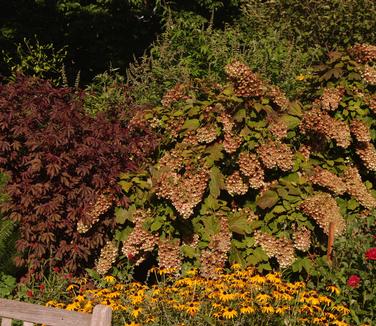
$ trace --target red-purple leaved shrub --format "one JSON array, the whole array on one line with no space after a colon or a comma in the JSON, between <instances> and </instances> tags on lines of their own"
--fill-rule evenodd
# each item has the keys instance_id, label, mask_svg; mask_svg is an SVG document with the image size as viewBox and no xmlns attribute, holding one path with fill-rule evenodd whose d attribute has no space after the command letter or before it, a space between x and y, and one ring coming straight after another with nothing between
<instances>
[{"instance_id":1,"label":"red-purple leaved shrub","mask_svg":"<svg viewBox=\"0 0 376 326\"><path fill-rule=\"evenodd\" d=\"M71 272L76 273L93 263L99 251L110 237L113 232L114 219L111 210L111 204L117 201L126 202L117 189L117 176L122 171L136 170L153 150L157 142L154 134L136 118L133 123L124 124L113 119L109 120L102 115L95 118L85 115L80 97L68 88L54 88L49 82L32 78L20 77L16 82L0 86L0 171L9 174L10 180L6 188L11 200L0 208L7 217L18 223L21 237L16 246L19 256L16 261L17 265L29 267L27 272L41 275L43 262L49 262L48 267L63 266Z\"/></svg>"}]
</instances>

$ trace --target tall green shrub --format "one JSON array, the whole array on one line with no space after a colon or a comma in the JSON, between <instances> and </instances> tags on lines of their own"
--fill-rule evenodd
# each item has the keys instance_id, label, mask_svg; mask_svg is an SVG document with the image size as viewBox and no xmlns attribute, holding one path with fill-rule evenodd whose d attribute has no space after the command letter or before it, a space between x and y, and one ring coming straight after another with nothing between
<instances>
[{"instance_id":1,"label":"tall green shrub","mask_svg":"<svg viewBox=\"0 0 376 326\"><path fill-rule=\"evenodd\" d=\"M115 214L118 226L115 236L117 243L109 243L103 248L97 269L102 273L108 272L120 244L123 255L130 261L137 265L153 256L157 258L159 267L185 270L193 266L198 267L203 275L211 276L228 262L255 266L259 271L289 267L294 272L312 273L316 257L325 255L330 226L333 222L335 238L345 233L348 218L372 213L376 207L375 184L374 176L376 151L373 144L375 135L374 114L375 46L357 44L346 53L330 52L328 62L317 67L313 80L321 85L316 95L304 106L298 102L291 102L280 89L265 82L240 61L234 61L224 68L231 83L223 85L215 83L178 84L164 95L161 104L150 111L145 118L164 136L157 162L142 173L121 175L120 185L129 199L129 207L118 207Z\"/></svg>"}]
</instances>

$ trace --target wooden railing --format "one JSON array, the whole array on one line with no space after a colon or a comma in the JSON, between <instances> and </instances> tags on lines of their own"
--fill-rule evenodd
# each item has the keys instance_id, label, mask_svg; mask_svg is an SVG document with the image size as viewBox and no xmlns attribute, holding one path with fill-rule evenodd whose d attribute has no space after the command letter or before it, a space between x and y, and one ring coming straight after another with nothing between
<instances>
[{"instance_id":1,"label":"wooden railing","mask_svg":"<svg viewBox=\"0 0 376 326\"><path fill-rule=\"evenodd\" d=\"M42 324L50 326L111 326L112 311L110 307L102 305L95 306L92 314L83 313L71 311L27 303L4 299L0 299L0 310L1 326L12 326L12 320L22 320L24 326L32 326L35 324Z\"/></svg>"}]
</instances>

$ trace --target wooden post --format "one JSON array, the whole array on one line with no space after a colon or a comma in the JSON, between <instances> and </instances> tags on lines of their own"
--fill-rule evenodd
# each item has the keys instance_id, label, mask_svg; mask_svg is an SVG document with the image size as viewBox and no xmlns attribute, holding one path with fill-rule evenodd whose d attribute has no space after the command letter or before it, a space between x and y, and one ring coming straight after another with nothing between
<instances>
[{"instance_id":1,"label":"wooden post","mask_svg":"<svg viewBox=\"0 0 376 326\"><path fill-rule=\"evenodd\" d=\"M93 310L92 318L91 321L90 326L111 326L112 310L110 307L103 305L96 305Z\"/></svg>"},{"instance_id":2,"label":"wooden post","mask_svg":"<svg viewBox=\"0 0 376 326\"><path fill-rule=\"evenodd\" d=\"M327 258L329 263L332 264L332 253L334 241L335 227L335 226L334 222L330 222L329 225L328 246L327 244Z\"/></svg>"}]
</instances>

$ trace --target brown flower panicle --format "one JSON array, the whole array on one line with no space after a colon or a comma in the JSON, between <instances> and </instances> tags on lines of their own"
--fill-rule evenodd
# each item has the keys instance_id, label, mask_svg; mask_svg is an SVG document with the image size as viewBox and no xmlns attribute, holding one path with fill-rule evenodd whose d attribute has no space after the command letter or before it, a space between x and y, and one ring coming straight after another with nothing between
<instances>
[{"instance_id":1,"label":"brown flower panicle","mask_svg":"<svg viewBox=\"0 0 376 326\"><path fill-rule=\"evenodd\" d=\"M211 240L207 249L201 251L200 262L200 273L202 277L209 278L214 278L218 276L219 270L223 268L227 259L227 255L231 247L231 233L229 229L227 217L223 216L224 217L220 217L220 232L212 236Z\"/></svg>"},{"instance_id":2,"label":"brown flower panicle","mask_svg":"<svg viewBox=\"0 0 376 326\"><path fill-rule=\"evenodd\" d=\"M320 99L321 101L321 108L327 111L333 111L337 109L341 101L344 94L344 89L340 87L336 87L338 88L325 88L322 95Z\"/></svg>"},{"instance_id":3,"label":"brown flower panicle","mask_svg":"<svg viewBox=\"0 0 376 326\"><path fill-rule=\"evenodd\" d=\"M376 60L376 47L375 45L363 44L356 44L349 50L350 54L354 57L357 62L361 63L365 63Z\"/></svg>"},{"instance_id":4,"label":"brown flower panicle","mask_svg":"<svg viewBox=\"0 0 376 326\"><path fill-rule=\"evenodd\" d=\"M293 234L294 246L296 249L301 251L306 252L308 251L311 245L311 231L305 227L301 227L296 230L295 230Z\"/></svg>"},{"instance_id":5,"label":"brown flower panicle","mask_svg":"<svg viewBox=\"0 0 376 326\"><path fill-rule=\"evenodd\" d=\"M350 130L349 126L344 122L338 120L332 117L327 113L317 108L315 108L305 113L300 125L300 129L303 134L312 133L316 133L323 136L328 139L336 141L337 145L341 147L346 148L350 145L351 141L351 137Z\"/></svg>"},{"instance_id":6,"label":"brown flower panicle","mask_svg":"<svg viewBox=\"0 0 376 326\"><path fill-rule=\"evenodd\" d=\"M280 111L285 111L289 108L290 102L288 98L286 96L280 89L279 87L275 86L271 86L268 91L268 94L275 104L279 107Z\"/></svg>"},{"instance_id":7,"label":"brown flower panicle","mask_svg":"<svg viewBox=\"0 0 376 326\"><path fill-rule=\"evenodd\" d=\"M238 163L241 173L248 178L248 183L252 189L258 189L262 187L264 183L264 171L262 167L255 154L245 152L241 152L239 155L237 163Z\"/></svg>"},{"instance_id":8,"label":"brown flower panicle","mask_svg":"<svg viewBox=\"0 0 376 326\"><path fill-rule=\"evenodd\" d=\"M177 240L173 240L159 239L158 244L158 265L160 269L165 269L172 270L176 272L180 272L182 261L179 242Z\"/></svg>"},{"instance_id":9,"label":"brown flower panicle","mask_svg":"<svg viewBox=\"0 0 376 326\"><path fill-rule=\"evenodd\" d=\"M365 65L362 72L361 73L362 77L366 83L367 83L370 85L376 85L376 70L374 67L367 65Z\"/></svg>"},{"instance_id":10,"label":"brown flower panicle","mask_svg":"<svg viewBox=\"0 0 376 326\"><path fill-rule=\"evenodd\" d=\"M100 256L95 268L98 273L102 275L107 273L111 268L117 257L118 253L118 249L112 241L108 241L101 251Z\"/></svg>"},{"instance_id":11,"label":"brown flower panicle","mask_svg":"<svg viewBox=\"0 0 376 326\"><path fill-rule=\"evenodd\" d=\"M242 143L242 138L236 135L228 133L225 133L224 136L223 146L225 151L230 154L231 154L235 153Z\"/></svg>"},{"instance_id":12,"label":"brown flower panicle","mask_svg":"<svg viewBox=\"0 0 376 326\"><path fill-rule=\"evenodd\" d=\"M281 268L285 268L291 265L295 260L295 251L294 246L291 240L286 238L277 238L272 235L258 231L256 231L255 236L256 244L261 246L269 258L275 257L277 260Z\"/></svg>"},{"instance_id":13,"label":"brown flower panicle","mask_svg":"<svg viewBox=\"0 0 376 326\"><path fill-rule=\"evenodd\" d=\"M327 235L329 234L329 226L332 221L335 227L335 233L337 236L342 234L345 230L346 226L345 222L340 212L340 210L334 198L328 193L319 192L314 195L305 199L303 203L299 206L303 213L314 219Z\"/></svg>"},{"instance_id":14,"label":"brown flower panicle","mask_svg":"<svg viewBox=\"0 0 376 326\"><path fill-rule=\"evenodd\" d=\"M239 171L235 171L235 172L226 178L225 185L226 189L230 195L234 196L235 195L242 195L246 194L248 190L248 186L243 180L242 176L241 176Z\"/></svg>"},{"instance_id":15,"label":"brown flower panicle","mask_svg":"<svg viewBox=\"0 0 376 326\"><path fill-rule=\"evenodd\" d=\"M288 132L288 127L286 123L284 121L280 120L274 120L272 121L271 121L268 127L269 130L274 137L278 140L280 140L286 137Z\"/></svg>"},{"instance_id":16,"label":"brown flower panicle","mask_svg":"<svg viewBox=\"0 0 376 326\"><path fill-rule=\"evenodd\" d=\"M183 84L177 84L171 89L166 92L163 97L161 102L164 107L171 107L172 104L182 99L187 99L186 92L186 88L187 86Z\"/></svg>"},{"instance_id":17,"label":"brown flower panicle","mask_svg":"<svg viewBox=\"0 0 376 326\"><path fill-rule=\"evenodd\" d=\"M288 145L277 141L269 141L257 147L257 152L261 161L266 168L270 169L274 168L278 168L284 171L289 171L293 167L294 161L294 156L292 151Z\"/></svg>"},{"instance_id":18,"label":"brown flower panicle","mask_svg":"<svg viewBox=\"0 0 376 326\"><path fill-rule=\"evenodd\" d=\"M338 195L344 194L346 191L346 186L342 179L333 173L327 170L320 167L316 167L315 166L313 175L309 177L309 180L314 184L318 185L327 189Z\"/></svg>"},{"instance_id":19,"label":"brown flower panicle","mask_svg":"<svg viewBox=\"0 0 376 326\"><path fill-rule=\"evenodd\" d=\"M186 167L186 172L182 175L169 169L161 169L158 177L154 184L156 193L158 197L170 200L175 208L182 217L187 219L193 214L193 210L201 201L204 193L207 187L209 176L209 170L205 166L192 169L190 167Z\"/></svg>"},{"instance_id":20,"label":"brown flower panicle","mask_svg":"<svg viewBox=\"0 0 376 326\"><path fill-rule=\"evenodd\" d=\"M150 213L149 211L138 209L133 215L133 221L135 225L132 231L129 235L127 239L123 242L122 253L130 259L134 261L136 266L143 262L146 259L145 254L152 251L157 244L159 238L151 233L144 229L143 225L146 219L151 217Z\"/></svg>"},{"instance_id":21,"label":"brown flower panicle","mask_svg":"<svg viewBox=\"0 0 376 326\"><path fill-rule=\"evenodd\" d=\"M376 200L368 190L364 184L362 180L358 170L354 167L348 167L345 171L343 177L343 181L345 182L348 194L355 198L361 205L370 210L376 207Z\"/></svg>"},{"instance_id":22,"label":"brown flower panicle","mask_svg":"<svg viewBox=\"0 0 376 326\"><path fill-rule=\"evenodd\" d=\"M211 125L207 125L196 130L196 134L198 142L200 143L204 143L208 144L214 141L217 137L217 131L215 126Z\"/></svg>"},{"instance_id":23,"label":"brown flower panicle","mask_svg":"<svg viewBox=\"0 0 376 326\"><path fill-rule=\"evenodd\" d=\"M93 225L99 221L100 216L108 211L111 207L113 203L113 198L111 195L107 194L100 194L95 202L90 205L91 206L89 210L85 213L85 221L81 220L77 223L77 231L82 234L85 233L90 230Z\"/></svg>"},{"instance_id":24,"label":"brown flower panicle","mask_svg":"<svg viewBox=\"0 0 376 326\"><path fill-rule=\"evenodd\" d=\"M357 146L356 151L357 154L368 171L376 171L376 150L373 144L369 142L365 143L362 143Z\"/></svg>"},{"instance_id":25,"label":"brown flower panicle","mask_svg":"<svg viewBox=\"0 0 376 326\"><path fill-rule=\"evenodd\" d=\"M367 125L363 122L359 120L353 120L350 125L350 130L353 135L358 142L370 142L371 140L371 136L370 131Z\"/></svg>"},{"instance_id":26,"label":"brown flower panicle","mask_svg":"<svg viewBox=\"0 0 376 326\"><path fill-rule=\"evenodd\" d=\"M225 71L228 76L234 84L235 94L238 96L246 97L250 97L261 96L264 92L264 88L262 82L256 74L252 72L250 68L246 65L238 61L235 61L225 66Z\"/></svg>"}]
</instances>

